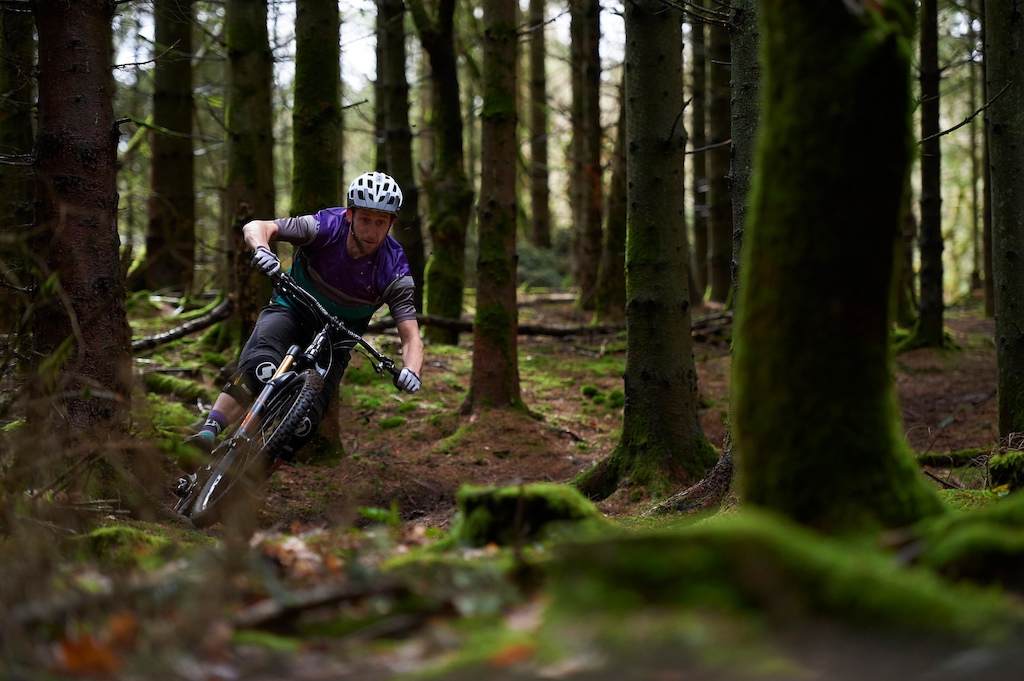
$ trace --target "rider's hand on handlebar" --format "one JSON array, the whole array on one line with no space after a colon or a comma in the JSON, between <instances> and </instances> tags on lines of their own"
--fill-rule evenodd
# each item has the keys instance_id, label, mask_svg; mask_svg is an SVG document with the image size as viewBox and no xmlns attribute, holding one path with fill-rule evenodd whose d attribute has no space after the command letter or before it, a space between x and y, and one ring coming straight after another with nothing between
<instances>
[{"instance_id":1,"label":"rider's hand on handlebar","mask_svg":"<svg viewBox=\"0 0 1024 681\"><path fill-rule=\"evenodd\" d=\"M277 256L266 246L260 245L255 250L251 259L250 266L270 276L276 273L280 270L281 264Z\"/></svg>"},{"instance_id":2,"label":"rider's hand on handlebar","mask_svg":"<svg viewBox=\"0 0 1024 681\"><path fill-rule=\"evenodd\" d=\"M398 389L403 390L409 393L413 393L420 389L421 385L421 381L417 374L408 368L403 368L399 374L394 380L394 384Z\"/></svg>"}]
</instances>

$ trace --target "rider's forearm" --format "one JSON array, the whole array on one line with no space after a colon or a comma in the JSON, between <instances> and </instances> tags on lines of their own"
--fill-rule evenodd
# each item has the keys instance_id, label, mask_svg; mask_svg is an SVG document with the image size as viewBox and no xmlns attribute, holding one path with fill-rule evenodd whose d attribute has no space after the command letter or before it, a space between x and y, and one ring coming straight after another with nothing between
<instances>
[{"instance_id":1,"label":"rider's forearm","mask_svg":"<svg viewBox=\"0 0 1024 681\"><path fill-rule=\"evenodd\" d=\"M271 242L277 239L278 231L277 225L274 221L262 220L252 220L243 226L243 236L246 244L250 250L255 251L257 247L262 246L269 248Z\"/></svg>"},{"instance_id":2,"label":"rider's forearm","mask_svg":"<svg viewBox=\"0 0 1024 681\"><path fill-rule=\"evenodd\" d=\"M402 362L404 367L408 368L420 376L424 357L424 346L419 334L418 323L414 320L408 320L396 324L402 343Z\"/></svg>"}]
</instances>

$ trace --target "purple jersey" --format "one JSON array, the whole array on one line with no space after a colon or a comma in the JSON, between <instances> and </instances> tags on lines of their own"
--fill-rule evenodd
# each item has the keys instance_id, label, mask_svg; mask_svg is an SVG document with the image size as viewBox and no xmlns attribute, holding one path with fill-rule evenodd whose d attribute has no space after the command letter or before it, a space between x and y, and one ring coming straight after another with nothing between
<instances>
[{"instance_id":1,"label":"purple jersey","mask_svg":"<svg viewBox=\"0 0 1024 681\"><path fill-rule=\"evenodd\" d=\"M374 312L386 303L395 322L415 319L414 286L406 256L398 241L388 235L375 253L368 257L354 258L348 254L346 246L350 225L347 209L342 208L323 209L315 215L275 220L279 230L278 238L298 246L291 271L297 282L316 296L332 312L348 322L353 331L362 333Z\"/></svg>"}]
</instances>

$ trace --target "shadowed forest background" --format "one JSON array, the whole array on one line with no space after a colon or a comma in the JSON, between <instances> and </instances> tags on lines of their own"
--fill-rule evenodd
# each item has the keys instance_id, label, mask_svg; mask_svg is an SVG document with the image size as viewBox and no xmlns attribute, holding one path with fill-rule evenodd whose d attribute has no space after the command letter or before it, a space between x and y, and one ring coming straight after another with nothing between
<instances>
[{"instance_id":1,"label":"shadowed forest background","mask_svg":"<svg viewBox=\"0 0 1024 681\"><path fill-rule=\"evenodd\" d=\"M1021 331L1024 111L1022 19L1009 0L844 2L547 2L171 0L0 1L0 237L3 388L0 398L0 643L5 674L15 678L500 678L1020 678L1024 466L1024 335ZM210 408L271 289L250 263L239 229L250 219L309 214L340 203L351 178L373 168L395 176L406 197L394 237L402 243L420 289L419 320L427 348L423 391L403 396L356 358L314 443L266 484L264 502L250 522L198 530L174 512L173 481L197 453L180 444ZM392 356L400 347L385 307L367 338Z\"/></svg>"}]
</instances>

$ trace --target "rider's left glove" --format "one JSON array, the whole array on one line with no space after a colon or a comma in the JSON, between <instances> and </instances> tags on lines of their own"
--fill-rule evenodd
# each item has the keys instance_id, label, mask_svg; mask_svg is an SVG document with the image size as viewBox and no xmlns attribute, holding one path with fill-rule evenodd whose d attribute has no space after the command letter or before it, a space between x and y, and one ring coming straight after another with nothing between
<instances>
[{"instance_id":1,"label":"rider's left glove","mask_svg":"<svg viewBox=\"0 0 1024 681\"><path fill-rule=\"evenodd\" d=\"M281 264L277 256L266 246L260 245L255 250L251 259L250 266L260 271L269 276L275 274L280 270Z\"/></svg>"},{"instance_id":2,"label":"rider's left glove","mask_svg":"<svg viewBox=\"0 0 1024 681\"><path fill-rule=\"evenodd\" d=\"M397 377L393 380L396 387L409 393L413 393L420 389L421 385L421 380L415 372L407 368L403 368Z\"/></svg>"}]
</instances>

